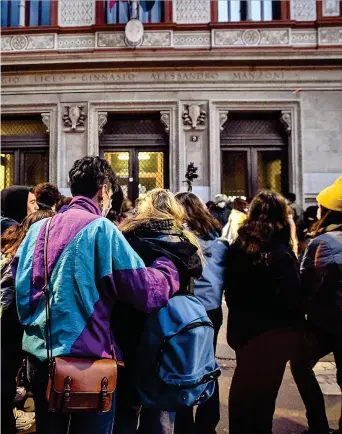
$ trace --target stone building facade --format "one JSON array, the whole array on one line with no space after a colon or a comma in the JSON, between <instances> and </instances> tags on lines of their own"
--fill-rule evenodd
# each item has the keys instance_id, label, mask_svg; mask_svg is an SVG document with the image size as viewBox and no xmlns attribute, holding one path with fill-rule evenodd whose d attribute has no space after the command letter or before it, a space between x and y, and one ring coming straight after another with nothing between
<instances>
[{"instance_id":1,"label":"stone building facade","mask_svg":"<svg viewBox=\"0 0 342 434\"><path fill-rule=\"evenodd\" d=\"M246 12L248 20L220 22L220 14L234 15L230 5L222 12L222 0L176 0L165 2L163 12L167 18L164 23L145 23L143 36L136 46L130 45L125 34L125 23L109 24L98 22L98 15L103 13L103 1L59 0L50 11L54 25L3 29L1 40L3 73L2 78L2 134L1 175L2 187L11 182L32 183L49 179L67 192L68 184L68 171L75 159L85 155L103 155L111 161L129 195L134 198L151 188L161 186L176 191L183 188L187 164L194 162L199 174L193 188L205 201L221 191L231 196L253 196L259 188L266 187L297 194L300 203L306 206L312 204L317 193L342 174L342 23L341 2L337 0L292 0L279 3L279 20L261 20L257 15L263 11Z\"/></svg>"}]
</instances>

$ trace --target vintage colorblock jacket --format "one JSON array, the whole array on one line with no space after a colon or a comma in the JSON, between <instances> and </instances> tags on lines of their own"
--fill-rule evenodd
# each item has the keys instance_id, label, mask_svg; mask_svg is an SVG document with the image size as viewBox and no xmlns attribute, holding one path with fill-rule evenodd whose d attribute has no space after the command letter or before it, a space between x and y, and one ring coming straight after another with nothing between
<instances>
[{"instance_id":1,"label":"vintage colorblock jacket","mask_svg":"<svg viewBox=\"0 0 342 434\"><path fill-rule=\"evenodd\" d=\"M113 304L117 301L130 304L140 311L148 313L167 304L168 300L179 288L179 277L175 267L171 261L163 257L156 260L151 268L147 268L116 227L102 216L95 202L85 197L78 196L74 198L66 212L54 216L51 225L48 248L49 297L51 306L51 313L53 356L69 355L74 356L111 358L114 349L118 360L121 360L121 354L110 329L110 316ZM43 361L47 358L45 337L46 333L46 319L43 289L44 285L44 240L47 220L42 220L32 226L25 240L20 247L13 263L16 276L16 290L19 319L24 328L23 350Z\"/></svg>"}]
</instances>

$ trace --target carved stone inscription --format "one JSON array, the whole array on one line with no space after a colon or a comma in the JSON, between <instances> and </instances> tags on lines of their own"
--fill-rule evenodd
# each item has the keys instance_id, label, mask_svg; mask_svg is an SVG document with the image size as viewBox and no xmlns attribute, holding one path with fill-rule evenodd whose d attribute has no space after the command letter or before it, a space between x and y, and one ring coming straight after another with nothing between
<instances>
[{"instance_id":1,"label":"carved stone inscription","mask_svg":"<svg viewBox=\"0 0 342 434\"><path fill-rule=\"evenodd\" d=\"M34 86L44 86L49 85L53 86L74 85L94 85L104 83L112 84L119 83L128 84L150 82L176 82L180 83L185 82L197 82L197 83L225 81L229 82L236 81L246 82L261 81L265 81L269 82L276 81L281 81L287 78L287 71L275 70L270 71L264 70L255 70L251 71L245 70L239 71L181 71L143 72L97 72L75 73L55 74L17 75L3 74L1 79L3 87L21 85ZM289 79L294 75L290 73ZM299 77L293 77L295 80Z\"/></svg>"}]
</instances>

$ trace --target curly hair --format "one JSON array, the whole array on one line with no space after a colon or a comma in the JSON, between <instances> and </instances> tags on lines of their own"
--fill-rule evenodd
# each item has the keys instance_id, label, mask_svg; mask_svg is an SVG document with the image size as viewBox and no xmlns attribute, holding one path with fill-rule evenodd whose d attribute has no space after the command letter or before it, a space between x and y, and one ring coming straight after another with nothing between
<instances>
[{"instance_id":1,"label":"curly hair","mask_svg":"<svg viewBox=\"0 0 342 434\"><path fill-rule=\"evenodd\" d=\"M189 192L182 192L175 195L176 200L184 207L186 214L185 221L190 230L191 230L202 239L209 240L215 236L219 236L221 232L221 225L209 212L202 203L198 196L193 193Z\"/></svg>"},{"instance_id":2,"label":"curly hair","mask_svg":"<svg viewBox=\"0 0 342 434\"><path fill-rule=\"evenodd\" d=\"M35 223L43 219L51 217L57 214L51 210L39 210L27 216L20 225L12 226L7 229L4 233L1 238L1 252L7 256L14 257L20 245L24 239L30 227Z\"/></svg>"},{"instance_id":3,"label":"curly hair","mask_svg":"<svg viewBox=\"0 0 342 434\"><path fill-rule=\"evenodd\" d=\"M248 207L248 203L247 201L240 198L235 198L232 204L232 208L241 212L247 213L245 211Z\"/></svg>"},{"instance_id":4,"label":"curly hair","mask_svg":"<svg viewBox=\"0 0 342 434\"><path fill-rule=\"evenodd\" d=\"M105 184L115 193L119 188L118 178L107 160L99 157L93 157L87 156L76 161L69 172L69 179L71 192L73 196L81 195L89 198L93 198L101 187Z\"/></svg>"},{"instance_id":5,"label":"curly hair","mask_svg":"<svg viewBox=\"0 0 342 434\"><path fill-rule=\"evenodd\" d=\"M291 230L288 207L285 198L275 192L267 190L261 190L253 200L246 220L240 228L238 232L238 241L245 252L260 258L263 253L267 252L269 248L276 244L283 244L292 247Z\"/></svg>"},{"instance_id":6,"label":"curly hair","mask_svg":"<svg viewBox=\"0 0 342 434\"><path fill-rule=\"evenodd\" d=\"M62 195L59 191L57 186L49 183L42 183L37 185L34 189L34 193L38 202L45 205L49 206L51 208L55 205L60 201Z\"/></svg>"}]
</instances>

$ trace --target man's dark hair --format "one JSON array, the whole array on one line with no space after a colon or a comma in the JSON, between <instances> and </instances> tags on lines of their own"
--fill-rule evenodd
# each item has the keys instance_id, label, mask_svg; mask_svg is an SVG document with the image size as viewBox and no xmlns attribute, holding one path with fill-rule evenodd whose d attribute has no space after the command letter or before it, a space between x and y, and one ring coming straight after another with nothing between
<instances>
[{"instance_id":1,"label":"man's dark hair","mask_svg":"<svg viewBox=\"0 0 342 434\"><path fill-rule=\"evenodd\" d=\"M290 193L285 197L292 203L296 202L296 195L294 193Z\"/></svg>"},{"instance_id":2,"label":"man's dark hair","mask_svg":"<svg viewBox=\"0 0 342 434\"><path fill-rule=\"evenodd\" d=\"M119 186L118 179L107 160L99 157L83 157L75 162L69 173L70 188L73 196L81 195L89 198L93 198L101 187L105 184L115 193Z\"/></svg>"},{"instance_id":3,"label":"man's dark hair","mask_svg":"<svg viewBox=\"0 0 342 434\"><path fill-rule=\"evenodd\" d=\"M33 192L36 197L41 209L51 209L60 199L62 195L58 189L57 185L51 184L48 182L44 182L41 184L39 184L35 187ZM44 208L44 205L48 207L50 208Z\"/></svg>"}]
</instances>

